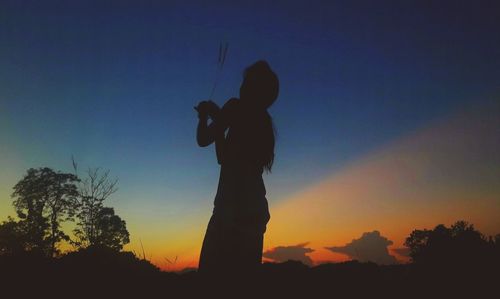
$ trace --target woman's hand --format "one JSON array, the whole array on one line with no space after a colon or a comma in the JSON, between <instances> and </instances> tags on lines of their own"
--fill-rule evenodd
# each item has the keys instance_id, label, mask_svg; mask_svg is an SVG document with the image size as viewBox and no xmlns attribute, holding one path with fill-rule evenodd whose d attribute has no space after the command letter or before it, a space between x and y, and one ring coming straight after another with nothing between
<instances>
[{"instance_id":1,"label":"woman's hand","mask_svg":"<svg viewBox=\"0 0 500 299\"><path fill-rule=\"evenodd\" d=\"M205 118L209 117L213 120L217 115L219 113L220 109L218 105L212 101L208 100L210 101L202 101L198 104L199 105L193 108L197 111L198 111L198 117L201 118Z\"/></svg>"}]
</instances>

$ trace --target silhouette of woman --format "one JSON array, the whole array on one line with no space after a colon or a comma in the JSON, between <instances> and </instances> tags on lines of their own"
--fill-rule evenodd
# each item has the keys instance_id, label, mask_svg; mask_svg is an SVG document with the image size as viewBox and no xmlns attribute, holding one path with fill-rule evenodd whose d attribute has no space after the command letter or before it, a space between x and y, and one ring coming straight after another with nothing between
<instances>
[{"instance_id":1,"label":"silhouette of woman","mask_svg":"<svg viewBox=\"0 0 500 299\"><path fill-rule=\"evenodd\" d=\"M204 273L246 271L258 270L262 258L263 236L270 218L262 174L264 169L269 173L273 164L275 139L272 119L267 110L277 98L279 91L279 83L278 78L265 61L258 61L244 71L240 92L240 99L230 98L221 109L211 101L203 101L195 108L198 112L199 121L197 129L197 141L199 146L206 147L215 141L217 160L221 166L218 187L214 202L214 210L208 225L202 247L199 264L199 272ZM209 117L213 122L207 124Z\"/></svg>"}]
</instances>

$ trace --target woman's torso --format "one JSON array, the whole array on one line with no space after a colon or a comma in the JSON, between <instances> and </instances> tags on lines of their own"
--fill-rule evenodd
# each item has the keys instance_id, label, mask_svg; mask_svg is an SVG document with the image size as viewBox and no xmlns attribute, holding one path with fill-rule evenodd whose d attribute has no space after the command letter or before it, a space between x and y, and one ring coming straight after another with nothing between
<instances>
[{"instance_id":1,"label":"woman's torso","mask_svg":"<svg viewBox=\"0 0 500 299\"><path fill-rule=\"evenodd\" d=\"M223 140L218 142L223 142L223 153L220 161L221 167L218 187L215 202L214 213L218 213L228 217L242 220L244 222L252 222L256 221L261 224L269 219L268 207L264 182L262 177L263 171L262 151L265 126L262 122L266 121L267 119L246 109L241 103L235 102L231 111L232 114L229 123L228 131Z\"/></svg>"}]
</instances>

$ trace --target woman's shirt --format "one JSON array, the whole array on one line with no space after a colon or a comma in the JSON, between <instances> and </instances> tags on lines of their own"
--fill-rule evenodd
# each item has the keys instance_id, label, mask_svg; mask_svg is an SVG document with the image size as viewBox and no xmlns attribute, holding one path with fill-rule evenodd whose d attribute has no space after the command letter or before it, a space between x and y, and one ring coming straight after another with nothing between
<instances>
[{"instance_id":1,"label":"woman's shirt","mask_svg":"<svg viewBox=\"0 0 500 299\"><path fill-rule=\"evenodd\" d=\"M231 99L223 106L216 121L221 128L227 128L227 134L222 130L216 140L216 148L218 161L221 166L218 188L214 204L214 214L218 214L231 221L235 221L241 226L263 226L269 219L268 207L266 197L266 191L262 176L265 154L265 138L269 138L269 129L266 130L267 113L248 106L239 99Z\"/></svg>"}]
</instances>

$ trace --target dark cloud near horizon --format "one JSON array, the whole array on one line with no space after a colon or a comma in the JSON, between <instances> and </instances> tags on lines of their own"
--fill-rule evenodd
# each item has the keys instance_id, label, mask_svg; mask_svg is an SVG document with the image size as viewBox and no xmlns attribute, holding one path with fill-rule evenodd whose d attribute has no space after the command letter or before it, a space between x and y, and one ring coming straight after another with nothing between
<instances>
[{"instance_id":1,"label":"dark cloud near horizon","mask_svg":"<svg viewBox=\"0 0 500 299\"><path fill-rule=\"evenodd\" d=\"M400 247L402 248L396 248L392 249L392 251L401 256L408 257L409 257L410 252L410 248L404 247Z\"/></svg>"},{"instance_id":2,"label":"dark cloud near horizon","mask_svg":"<svg viewBox=\"0 0 500 299\"><path fill-rule=\"evenodd\" d=\"M376 230L372 232L365 232L359 239L355 239L344 246L324 247L333 252L347 255L349 258L363 262L370 261L379 264L394 264L398 262L395 257L389 254L388 246L393 244L392 241L380 235L380 232Z\"/></svg>"},{"instance_id":3,"label":"dark cloud near horizon","mask_svg":"<svg viewBox=\"0 0 500 299\"><path fill-rule=\"evenodd\" d=\"M305 254L315 251L313 249L305 247L309 243L303 243L298 245L290 246L279 246L272 249L268 250L263 253L263 257L270 259L276 262L285 262L291 260L299 261L307 265L312 266L313 262L311 258Z\"/></svg>"}]
</instances>

